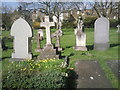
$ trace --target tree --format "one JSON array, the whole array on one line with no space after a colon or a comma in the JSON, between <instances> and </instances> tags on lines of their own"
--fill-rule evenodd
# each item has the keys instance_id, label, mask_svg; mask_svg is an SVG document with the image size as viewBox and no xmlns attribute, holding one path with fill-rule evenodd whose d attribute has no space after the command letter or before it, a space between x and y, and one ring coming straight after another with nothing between
<instances>
[{"instance_id":1,"label":"tree","mask_svg":"<svg viewBox=\"0 0 120 90\"><path fill-rule=\"evenodd\" d=\"M12 14L12 10L14 10L10 7L8 7L3 4L2 7L2 25L4 25L6 30L9 30L11 27L13 21L11 20Z\"/></svg>"},{"instance_id":2,"label":"tree","mask_svg":"<svg viewBox=\"0 0 120 90\"><path fill-rule=\"evenodd\" d=\"M62 23L61 18L63 17L61 16L64 11L66 10L65 7L66 3L62 2L54 2L52 10L53 11L53 15L57 18L57 23L56 21L57 27L58 30L60 27L60 23Z\"/></svg>"},{"instance_id":3,"label":"tree","mask_svg":"<svg viewBox=\"0 0 120 90\"><path fill-rule=\"evenodd\" d=\"M99 17L103 16L109 18L113 11L113 10L117 10L117 7L115 6L119 6L117 4L119 3L112 1L114 0L97 0L94 2L89 2L89 3L93 8L96 12L98 16Z\"/></svg>"}]
</instances>

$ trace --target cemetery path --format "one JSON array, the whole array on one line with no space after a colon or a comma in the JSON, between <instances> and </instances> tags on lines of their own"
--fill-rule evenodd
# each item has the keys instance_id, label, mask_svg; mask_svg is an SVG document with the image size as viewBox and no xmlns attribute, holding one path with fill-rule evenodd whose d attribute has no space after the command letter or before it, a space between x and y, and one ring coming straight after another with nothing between
<instances>
[{"instance_id":1,"label":"cemetery path","mask_svg":"<svg viewBox=\"0 0 120 90\"><path fill-rule=\"evenodd\" d=\"M112 88L112 87L110 83L105 76L105 75L98 62L94 60L81 60L77 62L76 63L76 69L75 70L78 76L77 81L77 88Z\"/></svg>"}]
</instances>

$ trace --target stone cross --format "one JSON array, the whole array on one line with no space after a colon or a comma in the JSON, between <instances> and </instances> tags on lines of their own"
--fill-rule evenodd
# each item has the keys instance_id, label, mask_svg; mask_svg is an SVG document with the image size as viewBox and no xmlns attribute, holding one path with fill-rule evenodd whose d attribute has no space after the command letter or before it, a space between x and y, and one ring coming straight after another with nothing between
<instances>
[{"instance_id":1,"label":"stone cross","mask_svg":"<svg viewBox=\"0 0 120 90\"><path fill-rule=\"evenodd\" d=\"M120 25L117 25L118 30L117 31L119 34L120 32Z\"/></svg>"},{"instance_id":2,"label":"stone cross","mask_svg":"<svg viewBox=\"0 0 120 90\"><path fill-rule=\"evenodd\" d=\"M109 20L108 19L104 17L101 17L99 18L95 21L94 30L95 28L94 33L94 49L97 50L105 50L109 48Z\"/></svg>"},{"instance_id":3,"label":"stone cross","mask_svg":"<svg viewBox=\"0 0 120 90\"><path fill-rule=\"evenodd\" d=\"M45 27L46 29L46 45L51 45L51 39L50 32L50 28L51 26L55 26L54 22L49 22L49 16L45 16L45 21L40 23L40 27Z\"/></svg>"},{"instance_id":4,"label":"stone cross","mask_svg":"<svg viewBox=\"0 0 120 90\"><path fill-rule=\"evenodd\" d=\"M43 30L41 29L39 29L37 36L37 49L34 51L39 52L42 50L41 47L41 40L43 40Z\"/></svg>"},{"instance_id":5,"label":"stone cross","mask_svg":"<svg viewBox=\"0 0 120 90\"><path fill-rule=\"evenodd\" d=\"M14 36L14 45L13 43L14 47L14 53L12 53L12 58L21 59L32 59L32 56L30 52L29 54L30 48L30 37L32 37L32 31L30 26L24 19L20 18L16 20L13 24L11 28L11 36Z\"/></svg>"},{"instance_id":6,"label":"stone cross","mask_svg":"<svg viewBox=\"0 0 120 90\"><path fill-rule=\"evenodd\" d=\"M56 38L56 47L58 47L58 51L62 51L62 48L60 48L60 38L62 35L61 31L59 30L57 30L54 35Z\"/></svg>"}]
</instances>

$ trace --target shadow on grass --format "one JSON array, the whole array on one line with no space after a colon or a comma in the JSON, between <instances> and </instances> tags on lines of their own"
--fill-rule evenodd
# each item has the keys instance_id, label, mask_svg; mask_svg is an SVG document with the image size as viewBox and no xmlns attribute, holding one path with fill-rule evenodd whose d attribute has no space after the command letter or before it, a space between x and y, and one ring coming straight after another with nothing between
<instances>
[{"instance_id":1,"label":"shadow on grass","mask_svg":"<svg viewBox=\"0 0 120 90\"><path fill-rule=\"evenodd\" d=\"M77 86L77 81L76 81L78 77L78 76L74 70L69 70L68 73L68 77L66 83L66 88L72 88L72 90L76 90Z\"/></svg>"},{"instance_id":2,"label":"shadow on grass","mask_svg":"<svg viewBox=\"0 0 120 90\"><path fill-rule=\"evenodd\" d=\"M88 45L86 46L88 50L89 51L94 49L94 45ZM120 45L120 44L110 44L110 48L115 47Z\"/></svg>"},{"instance_id":3,"label":"shadow on grass","mask_svg":"<svg viewBox=\"0 0 120 90\"><path fill-rule=\"evenodd\" d=\"M9 59L12 57L10 56L6 57L2 57L2 60Z\"/></svg>"},{"instance_id":4,"label":"shadow on grass","mask_svg":"<svg viewBox=\"0 0 120 90\"><path fill-rule=\"evenodd\" d=\"M74 46L66 46L66 48L70 48Z\"/></svg>"},{"instance_id":5,"label":"shadow on grass","mask_svg":"<svg viewBox=\"0 0 120 90\"><path fill-rule=\"evenodd\" d=\"M120 45L120 44L110 44L110 48L115 47Z\"/></svg>"},{"instance_id":6,"label":"shadow on grass","mask_svg":"<svg viewBox=\"0 0 120 90\"><path fill-rule=\"evenodd\" d=\"M86 46L88 51L93 50L94 45L88 45Z\"/></svg>"}]
</instances>

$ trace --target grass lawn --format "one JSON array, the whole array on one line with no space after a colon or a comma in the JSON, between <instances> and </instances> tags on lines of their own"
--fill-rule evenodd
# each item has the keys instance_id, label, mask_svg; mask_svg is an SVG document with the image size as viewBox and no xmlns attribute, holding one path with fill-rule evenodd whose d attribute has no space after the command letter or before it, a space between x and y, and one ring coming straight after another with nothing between
<instances>
[{"instance_id":1,"label":"grass lawn","mask_svg":"<svg viewBox=\"0 0 120 90\"><path fill-rule=\"evenodd\" d=\"M113 88L118 87L118 81L117 79L111 70L108 66L106 62L108 60L118 60L118 48L120 47L120 43L118 41L118 37L117 28L111 28L110 31L110 48L107 50L103 51L99 51L93 50L94 36L94 29L92 28L85 28L85 32L87 35L87 45L88 51L76 51L72 48L75 46L75 40L74 29L72 28L66 28L68 29L63 29L63 31L64 35L61 38L61 46L64 50L61 52L62 56L68 56L70 59L69 67L75 68L74 63L78 60L97 60L100 64L105 73L105 74L112 84ZM8 31L3 31L2 34L3 37L5 37L5 44L7 48L7 49L2 52L2 56L3 60L0 64L2 64L3 72L7 67L8 61L11 57L11 53L13 52L13 41L10 36L10 32ZM36 36L37 30L34 30L33 33L32 43L32 47L33 59L36 59L37 55L39 55L39 53L35 52L35 51L37 44ZM41 46L42 48L45 43L45 37L44 39L41 43ZM55 31L55 29L53 29L52 28L51 33L54 33ZM54 39L53 37L52 42L55 43L55 38ZM44 31L44 36L45 34L45 29Z\"/></svg>"}]
</instances>

